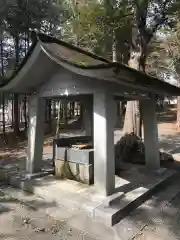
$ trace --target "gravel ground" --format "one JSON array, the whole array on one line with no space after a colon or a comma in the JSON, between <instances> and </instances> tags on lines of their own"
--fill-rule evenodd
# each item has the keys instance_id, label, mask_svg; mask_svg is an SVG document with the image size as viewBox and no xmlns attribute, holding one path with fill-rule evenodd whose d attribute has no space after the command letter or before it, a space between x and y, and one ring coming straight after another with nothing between
<instances>
[{"instance_id":1,"label":"gravel ground","mask_svg":"<svg viewBox=\"0 0 180 240\"><path fill-rule=\"evenodd\" d=\"M4 194L5 193L0 192L0 239L3 240L20 240L18 239L25 240L48 240L55 239L62 240L69 239L78 240L82 239L87 240L95 240L95 238L89 236L74 229L69 228L65 221L56 220L49 217L41 211L35 210L32 208L28 207L22 203L9 196Z\"/></svg>"},{"instance_id":2,"label":"gravel ground","mask_svg":"<svg viewBox=\"0 0 180 240\"><path fill-rule=\"evenodd\" d=\"M7 186L1 186L0 195L0 240L49 240L53 239L64 240L96 240L100 239L117 240L173 240L180 239L180 190L178 178L175 185L170 186L164 191L156 195L144 203L119 223L112 228L104 228L99 224L88 221L82 216L75 215L75 221L80 223L73 225L69 225L69 221L71 221L72 215L68 216L68 213L60 208L53 205L33 195L26 194L17 189ZM83 226L82 221L86 221L85 228ZM47 212L51 213L52 218L46 214Z\"/></svg>"},{"instance_id":3,"label":"gravel ground","mask_svg":"<svg viewBox=\"0 0 180 240\"><path fill-rule=\"evenodd\" d=\"M162 210L160 214L150 221L137 235L134 239L135 240L175 240L180 239L180 192L173 200L169 202L167 206Z\"/></svg>"}]
</instances>

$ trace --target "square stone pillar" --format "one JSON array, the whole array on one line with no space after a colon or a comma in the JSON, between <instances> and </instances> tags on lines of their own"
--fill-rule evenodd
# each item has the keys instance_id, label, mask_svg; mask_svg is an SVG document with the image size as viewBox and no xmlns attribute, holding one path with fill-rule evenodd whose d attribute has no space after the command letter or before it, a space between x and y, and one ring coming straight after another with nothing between
<instances>
[{"instance_id":1,"label":"square stone pillar","mask_svg":"<svg viewBox=\"0 0 180 240\"><path fill-rule=\"evenodd\" d=\"M114 151L115 153L114 142L114 130L116 119L116 105L112 95L107 92L96 92L94 95L93 111L94 127L94 182L96 190L102 195L107 196L113 194L115 189L115 156Z\"/></svg>"},{"instance_id":2,"label":"square stone pillar","mask_svg":"<svg viewBox=\"0 0 180 240\"><path fill-rule=\"evenodd\" d=\"M86 136L93 136L93 102L91 97L87 97L87 99L83 100L83 128L84 126Z\"/></svg>"},{"instance_id":3,"label":"square stone pillar","mask_svg":"<svg viewBox=\"0 0 180 240\"><path fill-rule=\"evenodd\" d=\"M45 111L45 100L44 98L40 98L36 95L32 95L29 99L29 120L28 139L27 156L26 169L27 173L31 173L29 174L35 173L41 171L42 163L43 148L44 136L44 131Z\"/></svg>"},{"instance_id":4,"label":"square stone pillar","mask_svg":"<svg viewBox=\"0 0 180 240\"><path fill-rule=\"evenodd\" d=\"M155 99L152 99L148 100L141 100L140 104L141 104L142 117L144 129L144 136L145 152L145 156L146 166L153 169L157 169L160 168L160 159L158 141L158 132L157 125L156 106L156 101Z\"/></svg>"}]
</instances>

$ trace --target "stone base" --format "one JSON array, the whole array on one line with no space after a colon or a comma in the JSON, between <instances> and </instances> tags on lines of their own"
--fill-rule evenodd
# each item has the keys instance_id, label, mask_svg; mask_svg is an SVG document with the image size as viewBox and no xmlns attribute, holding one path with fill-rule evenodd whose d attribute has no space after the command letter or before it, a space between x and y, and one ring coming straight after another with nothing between
<instances>
[{"instance_id":1,"label":"stone base","mask_svg":"<svg viewBox=\"0 0 180 240\"><path fill-rule=\"evenodd\" d=\"M86 185L70 180L57 180L51 175L28 180L21 177L11 176L7 179L9 184L15 187L18 187L26 191L31 192L44 199L47 201L54 202L58 205L65 207L68 211L81 210L85 211L94 221L102 222L109 226L111 226L117 223L154 194L155 191L163 191L166 186L171 183L171 180L174 179L176 172L163 169L162 171L148 172L141 166L139 170L137 165L136 167L138 170L131 169L122 173L123 177L116 177L116 193L108 197L101 197L96 191L94 187L89 187Z\"/></svg>"}]
</instances>

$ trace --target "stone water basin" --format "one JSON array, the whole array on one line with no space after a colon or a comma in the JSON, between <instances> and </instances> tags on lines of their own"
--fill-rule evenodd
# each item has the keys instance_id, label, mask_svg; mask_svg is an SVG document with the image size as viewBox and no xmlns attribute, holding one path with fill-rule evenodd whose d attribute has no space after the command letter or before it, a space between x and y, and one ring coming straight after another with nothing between
<instances>
[{"instance_id":1,"label":"stone water basin","mask_svg":"<svg viewBox=\"0 0 180 240\"><path fill-rule=\"evenodd\" d=\"M67 178L75 180L89 185L94 183L94 151L92 141L92 137L86 136L80 136L76 137L73 137L54 139L53 144L53 157L55 164L55 176L58 178ZM63 173L66 172L65 174Z\"/></svg>"}]
</instances>

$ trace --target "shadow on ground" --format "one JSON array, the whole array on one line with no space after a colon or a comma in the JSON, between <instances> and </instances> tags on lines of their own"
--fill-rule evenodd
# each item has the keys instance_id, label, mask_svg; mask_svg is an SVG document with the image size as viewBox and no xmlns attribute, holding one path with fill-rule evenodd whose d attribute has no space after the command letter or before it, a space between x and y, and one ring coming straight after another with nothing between
<instances>
[{"instance_id":1,"label":"shadow on ground","mask_svg":"<svg viewBox=\"0 0 180 240\"><path fill-rule=\"evenodd\" d=\"M179 226L180 222L180 194L176 194L179 192L180 188L177 188L177 183L180 179L178 176L172 181L172 185L167 188L164 186L162 187L161 192L155 192L151 198L129 214L126 218L124 218L121 222L114 226L117 236L123 240L127 239L142 240L146 239L169 240L174 240L180 238L180 230ZM172 194L176 185L176 191ZM138 235L135 237L133 236Z\"/></svg>"},{"instance_id":2,"label":"shadow on ground","mask_svg":"<svg viewBox=\"0 0 180 240\"><path fill-rule=\"evenodd\" d=\"M30 193L26 192L24 192L24 195L28 197L26 198L27 197L20 198L22 197L17 196L17 198L10 195L12 194L10 193L7 194L5 191L2 190L9 188L8 187L7 185L2 185L0 189L0 214L10 211L11 210L6 207L2 206L3 202L4 203L8 206L7 204L10 203L22 204L26 207L30 208L35 211L39 210L40 209L45 209L50 207L54 207L57 205L53 202L48 202L40 198L37 201L37 196L35 199L30 199L32 198L34 198L34 195Z\"/></svg>"},{"instance_id":3,"label":"shadow on ground","mask_svg":"<svg viewBox=\"0 0 180 240\"><path fill-rule=\"evenodd\" d=\"M177 134L173 134L161 135L159 138L159 148L172 154L180 153L180 133L175 133Z\"/></svg>"}]
</instances>

